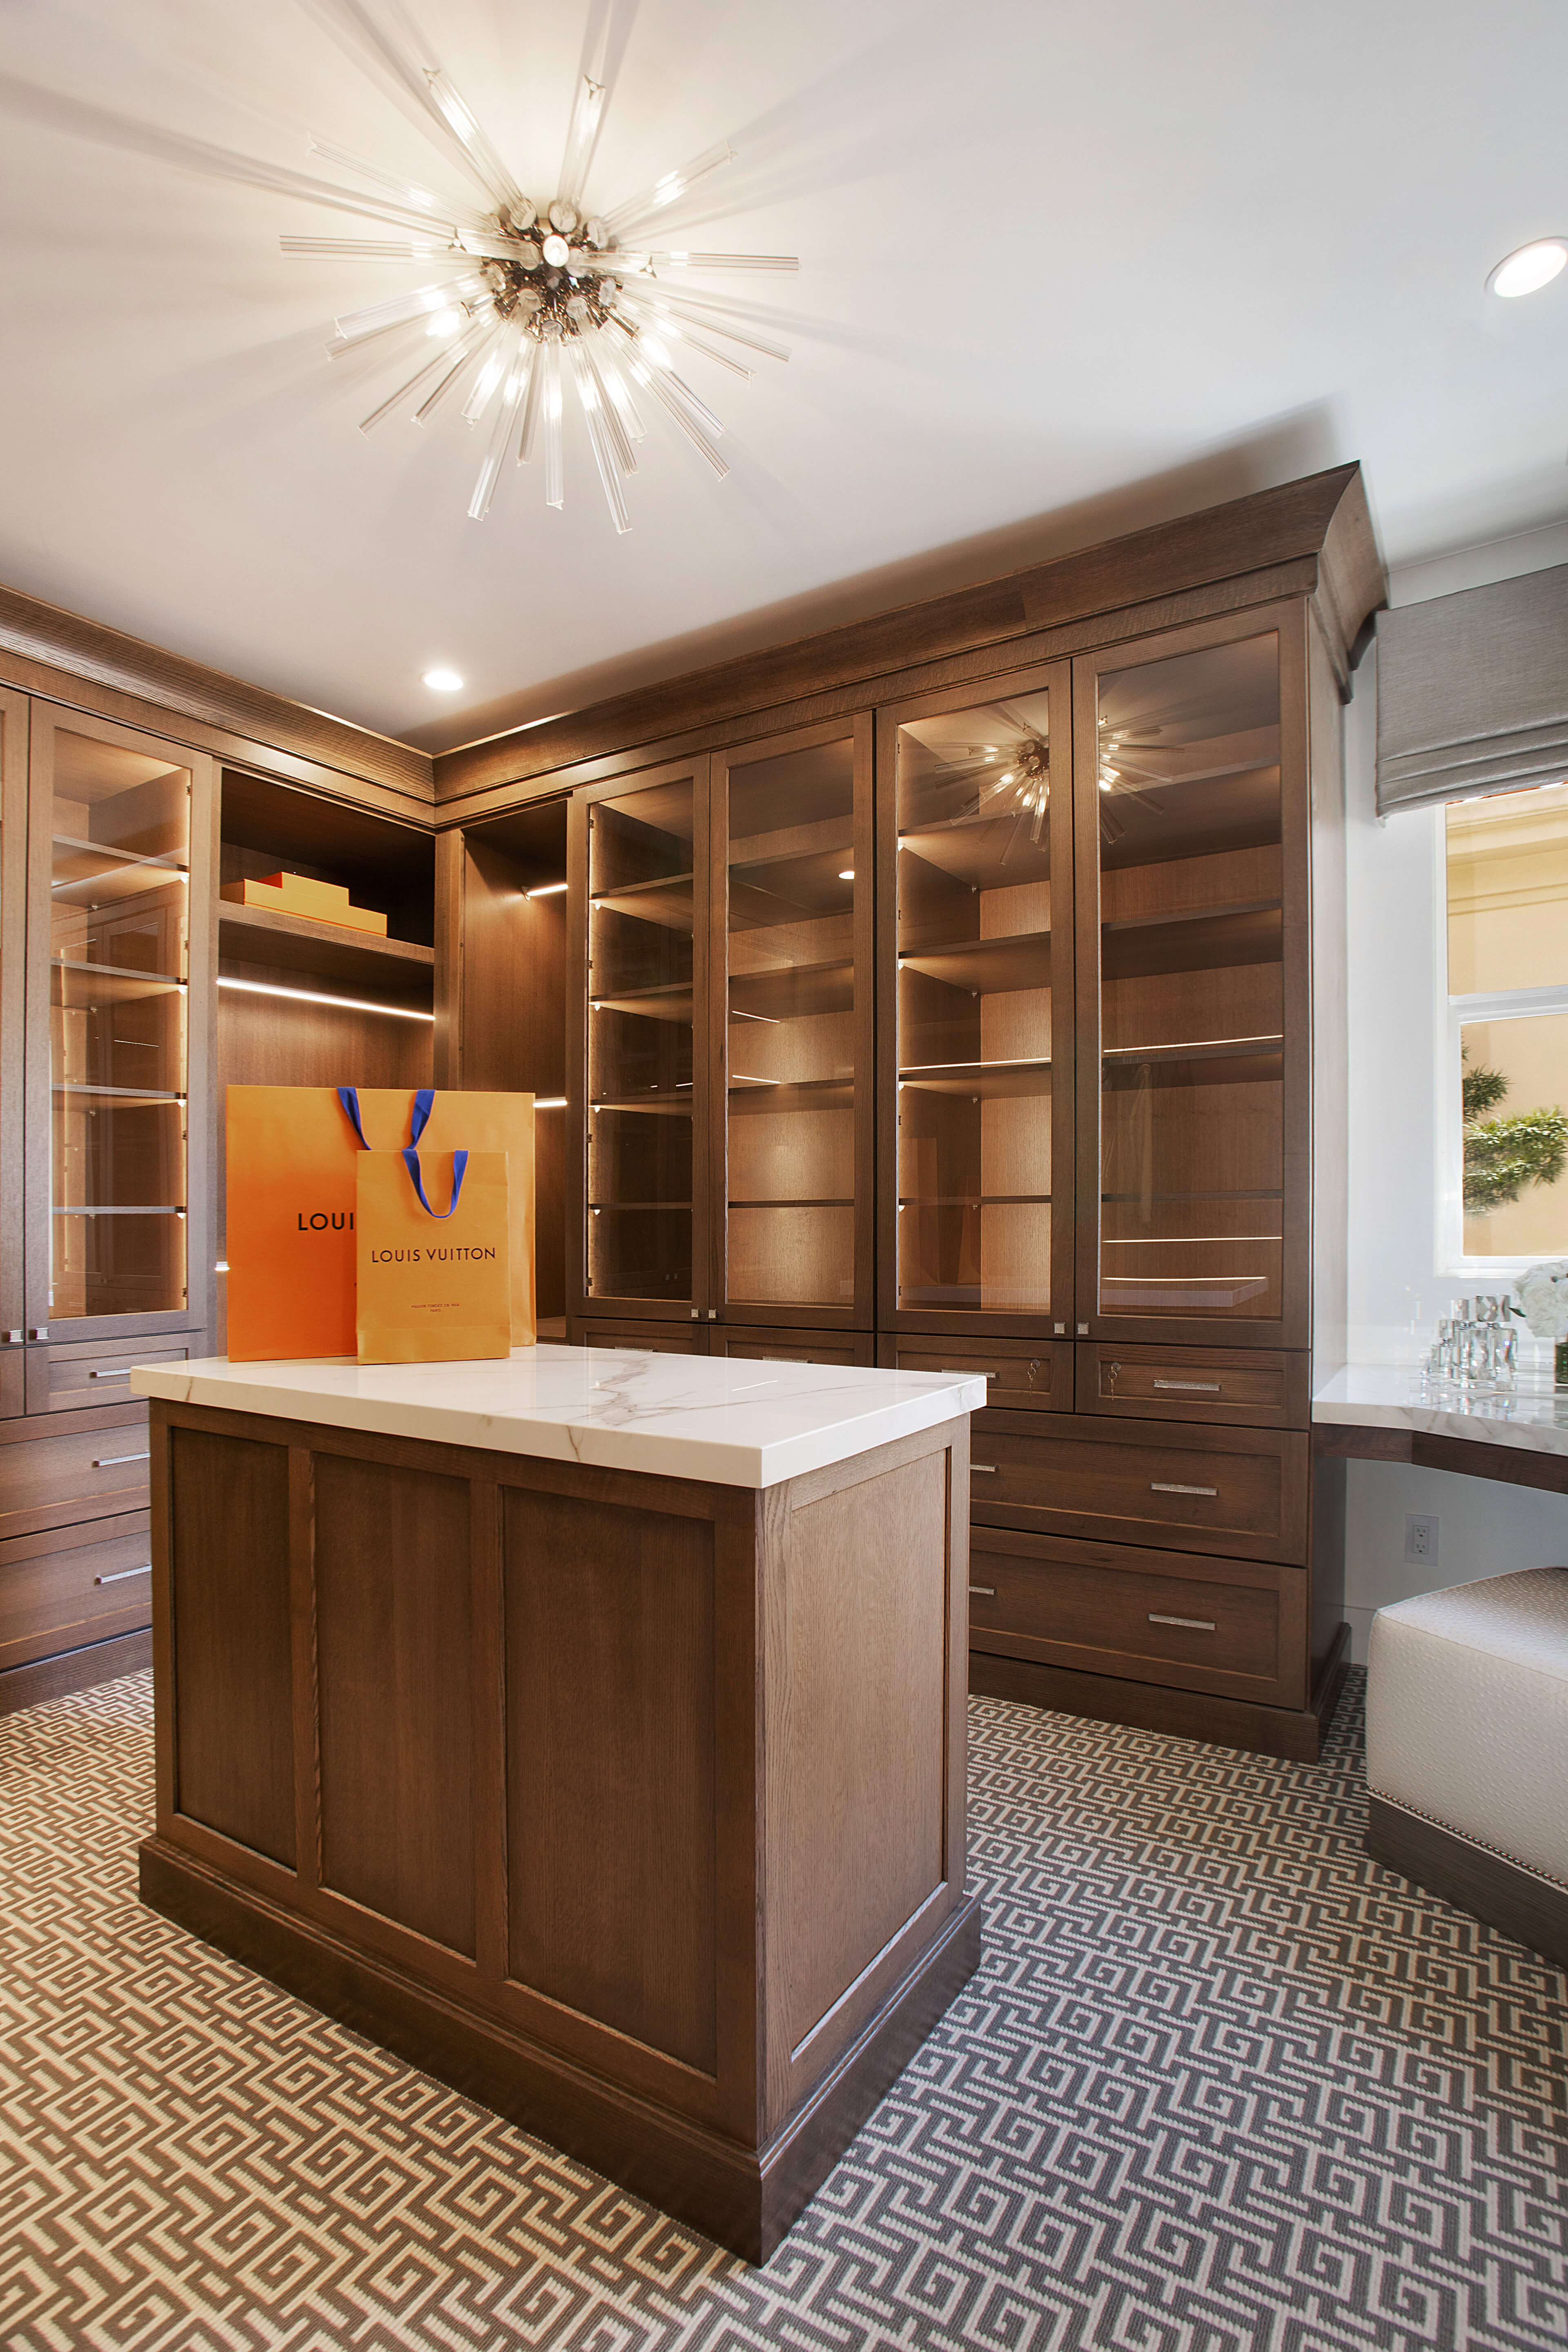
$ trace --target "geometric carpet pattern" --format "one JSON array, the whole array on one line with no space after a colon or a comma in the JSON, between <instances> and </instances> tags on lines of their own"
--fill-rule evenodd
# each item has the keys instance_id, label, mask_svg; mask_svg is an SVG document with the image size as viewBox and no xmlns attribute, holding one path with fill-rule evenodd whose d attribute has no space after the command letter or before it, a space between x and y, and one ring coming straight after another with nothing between
<instances>
[{"instance_id":1,"label":"geometric carpet pattern","mask_svg":"<svg viewBox=\"0 0 1568 2352\"><path fill-rule=\"evenodd\" d=\"M1541 1958L1365 1859L1358 1675L1318 1765L1296 1765L981 1699L971 1702L971 1881L984 1900L984 1962L767 2265L754 2269L278 1990L139 1906L133 1857L151 1811L151 1695L142 1675L0 1720L0 2345L5 2352L1329 2352L1568 2344L1568 1984Z\"/></svg>"}]
</instances>

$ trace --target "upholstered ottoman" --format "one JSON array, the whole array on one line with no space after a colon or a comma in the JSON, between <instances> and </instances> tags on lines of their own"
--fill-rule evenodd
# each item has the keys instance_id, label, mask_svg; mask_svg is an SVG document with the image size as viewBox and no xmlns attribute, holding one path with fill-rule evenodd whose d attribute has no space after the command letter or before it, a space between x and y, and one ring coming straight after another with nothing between
<instances>
[{"instance_id":1,"label":"upholstered ottoman","mask_svg":"<svg viewBox=\"0 0 1568 2352\"><path fill-rule=\"evenodd\" d=\"M1371 1632L1367 1703L1368 1851L1375 1859L1568 1968L1568 1568L1546 1568L1497 1577L1425 1595L1377 1612Z\"/></svg>"}]
</instances>

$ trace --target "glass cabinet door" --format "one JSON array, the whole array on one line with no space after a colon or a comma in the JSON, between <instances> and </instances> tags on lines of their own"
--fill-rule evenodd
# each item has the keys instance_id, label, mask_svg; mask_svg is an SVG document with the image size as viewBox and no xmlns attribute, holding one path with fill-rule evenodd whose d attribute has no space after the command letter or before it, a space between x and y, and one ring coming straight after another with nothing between
<instances>
[{"instance_id":1,"label":"glass cabinet door","mask_svg":"<svg viewBox=\"0 0 1568 2352\"><path fill-rule=\"evenodd\" d=\"M1261 1325L1278 1339L1286 1295L1287 1073L1299 1045L1288 1033L1286 951L1304 938L1305 788L1295 743L1283 740L1281 635L1272 630L1242 636L1212 625L1161 658L1105 657L1079 664L1077 886L1086 961L1080 998L1099 995L1098 1101L1089 1093L1079 1113L1082 1147L1079 1311L1120 1324Z\"/></svg>"},{"instance_id":2,"label":"glass cabinet door","mask_svg":"<svg viewBox=\"0 0 1568 2352\"><path fill-rule=\"evenodd\" d=\"M714 872L723 877L724 1010L726 1034L722 1263L716 1286L738 1321L871 1322L872 1109L869 1001L871 936L870 728L820 729L715 760Z\"/></svg>"},{"instance_id":3,"label":"glass cabinet door","mask_svg":"<svg viewBox=\"0 0 1568 2352\"><path fill-rule=\"evenodd\" d=\"M883 716L879 790L891 789L893 825L884 824L883 892L897 980L890 1075L897 1213L882 1247L891 1265L891 1308L903 1325L952 1321L1037 1335L1042 1321L1069 1313L1072 1088L1071 792L1066 672L1037 673L984 701L946 696ZM1053 929L1054 903L1067 929Z\"/></svg>"},{"instance_id":4,"label":"glass cabinet door","mask_svg":"<svg viewBox=\"0 0 1568 2352\"><path fill-rule=\"evenodd\" d=\"M4 1035L0 1040L0 1416L21 1412L21 1359L8 1370L5 1350L19 1349L24 1324L23 1217L17 1213L24 1195L25 1178L22 1056L14 1047L20 1035L26 982L27 703L25 697L0 689L0 1004L3 1008Z\"/></svg>"},{"instance_id":5,"label":"glass cabinet door","mask_svg":"<svg viewBox=\"0 0 1568 2352\"><path fill-rule=\"evenodd\" d=\"M696 1148L707 1095L698 1045L707 1032L699 1003L705 957L700 912L706 898L705 785L689 770L595 797L586 809L586 946L587 964L585 1290L592 1302L615 1300L636 1313L688 1313L707 1296L697 1236L701 1229L700 1154Z\"/></svg>"},{"instance_id":6,"label":"glass cabinet door","mask_svg":"<svg viewBox=\"0 0 1568 2352\"><path fill-rule=\"evenodd\" d=\"M47 1323L98 1318L183 1315L188 1305L188 1097L193 770L154 741L36 713L34 780L30 813L35 919L47 928L47 1122L29 1120L29 1158L37 1151L36 1132L47 1133ZM45 975L35 961L38 1003Z\"/></svg>"}]
</instances>

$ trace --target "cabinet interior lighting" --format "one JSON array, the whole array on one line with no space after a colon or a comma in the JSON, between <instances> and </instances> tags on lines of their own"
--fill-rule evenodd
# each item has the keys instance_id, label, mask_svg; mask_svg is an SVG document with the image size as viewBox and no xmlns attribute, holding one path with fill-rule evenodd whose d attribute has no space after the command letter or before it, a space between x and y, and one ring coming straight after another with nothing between
<instances>
[{"instance_id":1,"label":"cabinet interior lighting","mask_svg":"<svg viewBox=\"0 0 1568 2352\"><path fill-rule=\"evenodd\" d=\"M563 880L535 887L526 891L523 895L529 900L564 893L568 887L568 884Z\"/></svg>"},{"instance_id":2,"label":"cabinet interior lighting","mask_svg":"<svg viewBox=\"0 0 1568 2352\"><path fill-rule=\"evenodd\" d=\"M217 983L219 988L381 1014L426 1023L434 1023L435 1013L363 1000L348 999L310 991L256 982L220 975Z\"/></svg>"}]
</instances>

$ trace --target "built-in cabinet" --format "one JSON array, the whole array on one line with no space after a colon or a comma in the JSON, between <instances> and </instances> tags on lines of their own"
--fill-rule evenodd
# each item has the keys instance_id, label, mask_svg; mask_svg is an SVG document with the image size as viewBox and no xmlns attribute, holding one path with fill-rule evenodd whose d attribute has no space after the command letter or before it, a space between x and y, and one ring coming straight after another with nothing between
<instances>
[{"instance_id":1,"label":"built-in cabinet","mask_svg":"<svg viewBox=\"0 0 1568 2352\"><path fill-rule=\"evenodd\" d=\"M147 1407L131 1394L132 1366L211 1353L223 1337L222 1101L226 1083L425 1084L433 1059L432 833L224 761L213 750L35 695L1 692L0 740L0 1710L144 1663L150 1610ZM355 901L388 915L387 939L234 903L222 886L285 867L348 885Z\"/></svg>"},{"instance_id":2,"label":"built-in cabinet","mask_svg":"<svg viewBox=\"0 0 1568 2352\"><path fill-rule=\"evenodd\" d=\"M974 1687L1290 1753L1312 1753L1344 1663L1336 1472L1310 1462L1311 1356L1342 1260L1342 1037L1314 1009L1314 939L1331 964L1318 999L1331 1006L1342 887L1341 725L1353 639L1382 590L1358 478L1326 487L1291 566L1241 505L1194 521L1158 596L1147 534L1023 595L1057 625L924 661L918 607L900 616L905 658L855 689L831 679L843 647L821 640L822 688L726 718L701 706L744 698L744 665L691 682L686 739L598 753L531 782L567 799L565 1285L568 1334L588 1344L979 1371L993 1398L973 1430ZM605 709L605 730L636 740L636 697Z\"/></svg>"}]
</instances>

